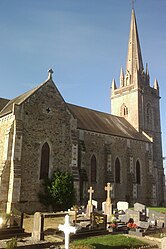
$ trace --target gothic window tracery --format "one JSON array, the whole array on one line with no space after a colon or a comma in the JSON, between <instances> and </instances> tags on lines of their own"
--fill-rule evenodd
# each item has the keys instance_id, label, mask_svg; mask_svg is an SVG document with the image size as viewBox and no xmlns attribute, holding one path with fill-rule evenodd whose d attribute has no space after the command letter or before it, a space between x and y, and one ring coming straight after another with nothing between
<instances>
[{"instance_id":1,"label":"gothic window tracery","mask_svg":"<svg viewBox=\"0 0 166 249\"><path fill-rule=\"evenodd\" d=\"M115 165L115 183L120 183L120 163L119 158L116 158Z\"/></svg>"},{"instance_id":2,"label":"gothic window tracery","mask_svg":"<svg viewBox=\"0 0 166 249\"><path fill-rule=\"evenodd\" d=\"M91 158L91 183L94 182L96 182L97 168L97 161L95 156L94 154Z\"/></svg>"},{"instance_id":3,"label":"gothic window tracery","mask_svg":"<svg viewBox=\"0 0 166 249\"><path fill-rule=\"evenodd\" d=\"M49 174L49 162L50 154L50 150L49 146L47 142L45 142L42 147L41 152L41 156L40 171L40 179L47 179Z\"/></svg>"}]
</instances>

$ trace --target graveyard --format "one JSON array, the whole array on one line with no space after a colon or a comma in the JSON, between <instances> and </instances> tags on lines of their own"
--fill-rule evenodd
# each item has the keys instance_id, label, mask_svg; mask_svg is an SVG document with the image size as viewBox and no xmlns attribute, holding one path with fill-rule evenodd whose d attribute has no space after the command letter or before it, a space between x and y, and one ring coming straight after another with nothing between
<instances>
[{"instance_id":1,"label":"graveyard","mask_svg":"<svg viewBox=\"0 0 166 249\"><path fill-rule=\"evenodd\" d=\"M102 204L102 210L99 209L97 201L93 199L94 191L92 187L88 188L89 199L86 206L74 206L65 211L57 212L47 212L45 213L37 212L33 215L28 215L20 213L18 210L13 209L12 213L5 216L0 215L0 248L7 248L5 243L13 243L13 237L18 247L9 247L13 248L63 248L67 249L72 248L90 248L149 248L160 248L165 249L166 245L166 209L161 210L156 208L149 208L141 203L135 203L131 209L128 202L124 201L118 201L116 207L113 206L111 196L112 187L110 183L105 186L106 196L106 200Z\"/></svg>"}]
</instances>

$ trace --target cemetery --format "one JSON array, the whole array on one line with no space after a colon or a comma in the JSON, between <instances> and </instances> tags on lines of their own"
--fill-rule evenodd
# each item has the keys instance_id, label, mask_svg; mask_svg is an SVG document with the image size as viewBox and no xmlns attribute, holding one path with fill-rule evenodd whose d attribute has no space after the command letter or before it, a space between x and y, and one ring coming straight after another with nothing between
<instances>
[{"instance_id":1,"label":"cemetery","mask_svg":"<svg viewBox=\"0 0 166 249\"><path fill-rule=\"evenodd\" d=\"M117 235L123 235L140 238L141 237L151 236L152 239L157 234L159 234L160 240L161 247L154 243L142 248L160 248L164 249L166 244L166 213L157 212L148 208L144 205L140 203L135 203L133 208L129 208L129 203L125 201L118 201L116 207L113 207L111 196L112 187L110 183L105 186L106 196L106 201L102 203L102 210L98 210L98 205L97 201L93 200L93 195L94 191L92 187L88 188L89 199L86 207L73 206L67 211L51 213L52 212L46 213L36 212L33 216L33 220L32 231L27 232L23 227L24 219L24 215L15 209L13 209L13 212L5 217L1 215L0 220L0 241L7 239L13 243L13 238L17 238L18 243L23 237L22 242L29 241L28 243L29 248L35 248L34 246L41 246L38 248L62 248L69 249L70 242L77 241L81 239L103 236L111 236L111 240L114 241ZM46 224L48 220L53 220L52 228L48 226L46 230ZM53 236L52 242L46 240L49 234ZM24 243L23 242L21 247L17 247L21 249ZM28 240L25 239L27 236Z\"/></svg>"}]
</instances>

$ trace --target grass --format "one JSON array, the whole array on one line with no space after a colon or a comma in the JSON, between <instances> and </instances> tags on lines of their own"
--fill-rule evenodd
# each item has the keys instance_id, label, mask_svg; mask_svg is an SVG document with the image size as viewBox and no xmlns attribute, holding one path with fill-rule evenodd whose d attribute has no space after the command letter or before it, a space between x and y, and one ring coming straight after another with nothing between
<instances>
[{"instance_id":1,"label":"grass","mask_svg":"<svg viewBox=\"0 0 166 249\"><path fill-rule=\"evenodd\" d=\"M99 249L104 249L123 248L132 248L135 246L139 246L146 245L148 244L144 242L135 238L130 237L123 235L104 235L106 236L91 237L86 239L80 240L75 241L71 243L74 246L79 246L74 248L83 248L83 246L87 246L90 245L94 247L92 248Z\"/></svg>"},{"instance_id":2,"label":"grass","mask_svg":"<svg viewBox=\"0 0 166 249\"><path fill-rule=\"evenodd\" d=\"M148 207L149 210L152 210L163 213L166 213L166 207Z\"/></svg>"}]
</instances>

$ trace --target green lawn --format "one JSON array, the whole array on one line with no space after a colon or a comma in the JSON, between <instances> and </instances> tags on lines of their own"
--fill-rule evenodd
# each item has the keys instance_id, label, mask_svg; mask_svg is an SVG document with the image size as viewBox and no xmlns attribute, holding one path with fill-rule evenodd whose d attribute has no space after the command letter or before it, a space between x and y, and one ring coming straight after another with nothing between
<instances>
[{"instance_id":1,"label":"green lawn","mask_svg":"<svg viewBox=\"0 0 166 249\"><path fill-rule=\"evenodd\" d=\"M135 238L129 237L125 235L104 235L106 236L91 237L86 239L80 240L75 241L71 243L71 248L75 249L77 248L82 249L87 248L101 249L126 248L133 248L133 246L137 246L148 245L145 243ZM91 247L85 247L89 245L93 246Z\"/></svg>"},{"instance_id":2,"label":"green lawn","mask_svg":"<svg viewBox=\"0 0 166 249\"><path fill-rule=\"evenodd\" d=\"M166 213L166 207L148 207L149 210L153 210L159 212Z\"/></svg>"}]
</instances>

